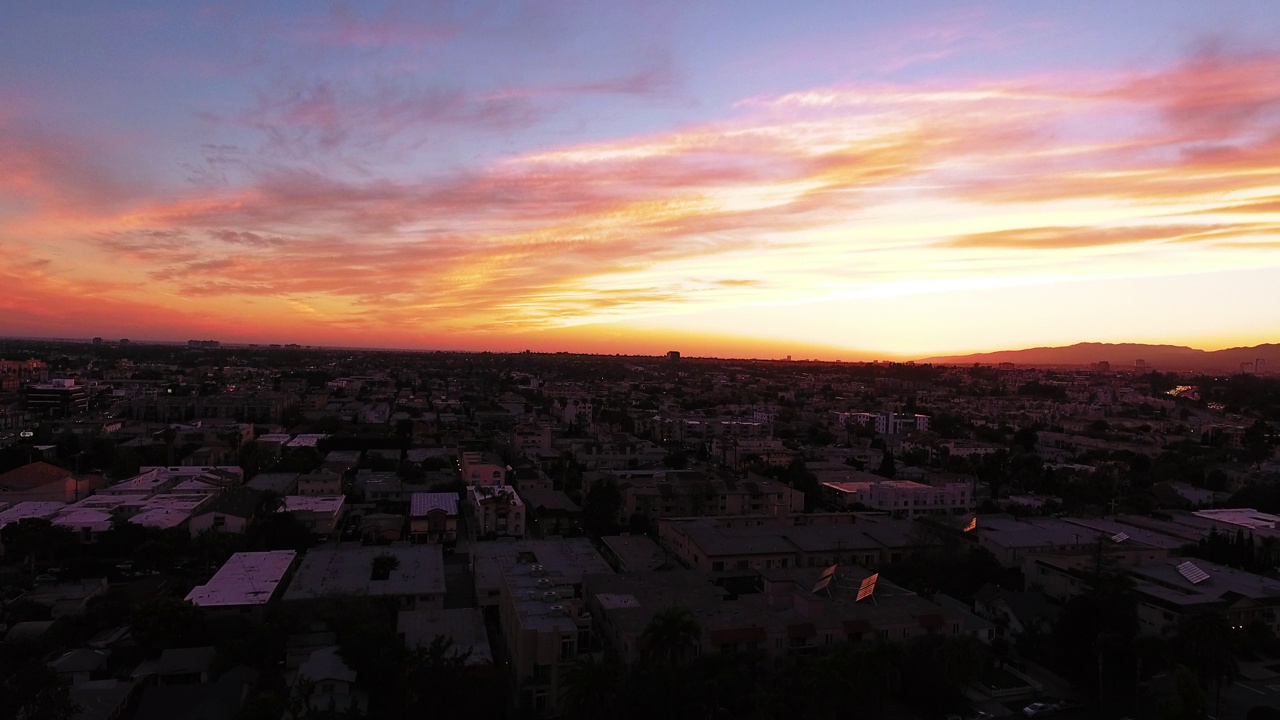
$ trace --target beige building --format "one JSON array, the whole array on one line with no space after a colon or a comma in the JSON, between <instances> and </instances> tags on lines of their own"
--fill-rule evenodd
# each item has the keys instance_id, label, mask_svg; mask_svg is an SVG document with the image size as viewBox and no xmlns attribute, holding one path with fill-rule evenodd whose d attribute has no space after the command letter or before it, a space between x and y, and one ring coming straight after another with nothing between
<instances>
[{"instance_id":1,"label":"beige building","mask_svg":"<svg viewBox=\"0 0 1280 720\"><path fill-rule=\"evenodd\" d=\"M460 465L464 482L468 485L480 485L497 486L506 484L506 467L498 457L492 453L475 451L467 451L460 454Z\"/></svg>"},{"instance_id":2,"label":"beige building","mask_svg":"<svg viewBox=\"0 0 1280 720\"><path fill-rule=\"evenodd\" d=\"M829 482L823 484L823 495L831 502L840 507L851 507L859 504L869 509L887 512L896 517L914 518L918 515L936 515L971 513L975 506L972 486L967 483L957 482L934 486L906 480L880 480L875 482Z\"/></svg>"},{"instance_id":3,"label":"beige building","mask_svg":"<svg viewBox=\"0 0 1280 720\"><path fill-rule=\"evenodd\" d=\"M526 517L526 506L513 487L506 485L473 485L468 488L468 502L470 515L475 520L475 532L477 537L488 539L499 537L524 537L527 530Z\"/></svg>"}]
</instances>

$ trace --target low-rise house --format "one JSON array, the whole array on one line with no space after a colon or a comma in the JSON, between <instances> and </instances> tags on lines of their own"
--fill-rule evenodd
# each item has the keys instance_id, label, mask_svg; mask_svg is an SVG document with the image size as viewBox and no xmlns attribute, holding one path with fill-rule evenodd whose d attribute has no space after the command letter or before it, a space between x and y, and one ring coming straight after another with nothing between
<instances>
[{"instance_id":1,"label":"low-rise house","mask_svg":"<svg viewBox=\"0 0 1280 720\"><path fill-rule=\"evenodd\" d=\"M51 669L70 684L74 686L83 684L92 680L94 675L102 670L105 666L110 653L105 651L91 648L78 648L64 653L48 664Z\"/></svg>"},{"instance_id":2,"label":"low-rise house","mask_svg":"<svg viewBox=\"0 0 1280 720\"><path fill-rule=\"evenodd\" d=\"M579 532L582 528L582 508L565 493L557 490L521 490L520 494L526 506L530 528L540 535L559 535Z\"/></svg>"},{"instance_id":3,"label":"low-rise house","mask_svg":"<svg viewBox=\"0 0 1280 720\"><path fill-rule=\"evenodd\" d=\"M261 511L263 493L246 486L242 486L227 491L193 514L189 522L189 526L192 538L206 531L243 533L256 513Z\"/></svg>"},{"instance_id":4,"label":"low-rise house","mask_svg":"<svg viewBox=\"0 0 1280 720\"><path fill-rule=\"evenodd\" d=\"M78 617L84 615L91 600L105 594L109 588L107 578L98 578L79 581L38 586L18 598L49 608L52 618L56 620L65 617Z\"/></svg>"},{"instance_id":5,"label":"low-rise house","mask_svg":"<svg viewBox=\"0 0 1280 720\"><path fill-rule=\"evenodd\" d=\"M132 673L132 677L135 681L148 682L159 685L186 685L208 683L213 679L212 669L217 656L217 648L210 646L183 648L171 648L163 650L158 658L147 660L139 664Z\"/></svg>"},{"instance_id":6,"label":"low-rise house","mask_svg":"<svg viewBox=\"0 0 1280 720\"><path fill-rule=\"evenodd\" d=\"M412 493L412 486L406 494L403 480L394 472L366 470L361 469L357 473L355 483L357 493L363 496L365 502L374 503L399 503L408 501L407 495Z\"/></svg>"},{"instance_id":7,"label":"low-rise house","mask_svg":"<svg viewBox=\"0 0 1280 720\"><path fill-rule=\"evenodd\" d=\"M340 495L344 494L341 474L323 470L320 472L301 475L297 480L297 494L305 496L334 495Z\"/></svg>"},{"instance_id":8,"label":"low-rise house","mask_svg":"<svg viewBox=\"0 0 1280 720\"><path fill-rule=\"evenodd\" d=\"M283 498L284 502L283 511L291 513L295 519L315 535L329 535L336 531L342 519L346 500L345 496L309 496L291 495Z\"/></svg>"},{"instance_id":9,"label":"low-rise house","mask_svg":"<svg viewBox=\"0 0 1280 720\"><path fill-rule=\"evenodd\" d=\"M337 647L327 647L313 651L297 670L293 692L305 699L306 706L314 713L340 713L345 717L355 716L364 717L368 710L368 695L356 686L357 673L344 662Z\"/></svg>"}]
</instances>

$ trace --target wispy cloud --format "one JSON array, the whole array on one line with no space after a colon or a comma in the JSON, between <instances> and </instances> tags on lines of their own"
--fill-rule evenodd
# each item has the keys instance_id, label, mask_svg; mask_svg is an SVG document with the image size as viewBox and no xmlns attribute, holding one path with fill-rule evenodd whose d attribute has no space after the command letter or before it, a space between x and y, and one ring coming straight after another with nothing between
<instances>
[{"instance_id":1,"label":"wispy cloud","mask_svg":"<svg viewBox=\"0 0 1280 720\"><path fill-rule=\"evenodd\" d=\"M819 88L740 102L731 118L658 133L544 148L468 169L392 175L352 172L361 150L411 147L428 127L486 125L520 127L555 93L650 92L663 87L662 74L489 95L332 80L281 84L233 122L261 131L276 154L258 158L236 146L204 148L208 166L236 163L236 174L188 192L139 196L119 212L117 182L110 172L82 174L71 166L74 149L0 125L0 147L17 159L0 171L0 187L12 196L38 198L50 229L80 196L114 198L75 210L92 218L93 231L73 234L86 250L128 261L128 275L218 312L252 300L277 300L287 313L349 332L395 333L397 328L464 333L556 327L682 312L723 303L778 303L819 296L854 273L903 295L923 286L953 288L1017 286L1016 275L1056 278L1043 251L1091 263L1089 272L1105 272L1103 252L1120 272L1140 272L1140 261L1117 260L1115 252L1178 244L1186 268L1213 253L1263 252L1250 238L1277 231L1275 187L1280 186L1280 55L1196 56L1176 68L1133 75L1013 78L945 88L932 83ZM362 25L321 40L359 43L386 30ZM123 302L146 304L137 291L103 289ZM1261 216L1248 223L1222 218L1234 212Z\"/></svg>"}]
</instances>

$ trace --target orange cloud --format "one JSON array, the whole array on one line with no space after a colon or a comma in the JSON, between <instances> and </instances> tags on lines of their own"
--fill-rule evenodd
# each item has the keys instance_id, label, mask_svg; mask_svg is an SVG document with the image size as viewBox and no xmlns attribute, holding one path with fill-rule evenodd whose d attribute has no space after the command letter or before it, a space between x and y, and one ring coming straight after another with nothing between
<instances>
[{"instance_id":1,"label":"orange cloud","mask_svg":"<svg viewBox=\"0 0 1280 720\"><path fill-rule=\"evenodd\" d=\"M1178 67L1134 77L1036 78L946 88L891 86L828 88L742 102L735 118L665 133L547 149L446 176L392 179L325 171L321 165L258 158L238 168L247 181L177 193L129 195L139 188L99 169L80 176L70 160L83 146L34 137L10 123L0 127L0 152L11 149L16 160L0 171L0 191L33 204L16 210L25 227L38 226L62 248L120 264L119 282L50 304L64 309L87 301L150 318L146 308L200 307L191 320L224 327L265 322L250 302L276 303L280 319L301 320L336 338L478 336L658 318L731 303L792 303L837 292L843 283L897 283L896 287L1000 285L1000 273L1052 274L1031 251L1058 250L1095 263L1089 272L1138 272L1142 263L1105 266L1093 250L1177 244L1188 248L1184 268L1196 267L1207 252L1249 252L1261 243L1220 241L1276 233L1276 223L1195 222L1187 213L1277 212L1274 188L1280 185L1280 132L1273 113L1280 94L1280 55L1197 57ZM393 138L453 100L319 85L296 87L261 103L239 121L283 140L282 149L345 158L352 131ZM22 305L56 297L74 263L47 258L40 275L23 281ZM1008 250L1007 259L974 258L981 249ZM0 249L17 241L17 233L0 231ZM1227 191L1256 200L1224 200Z\"/></svg>"}]
</instances>

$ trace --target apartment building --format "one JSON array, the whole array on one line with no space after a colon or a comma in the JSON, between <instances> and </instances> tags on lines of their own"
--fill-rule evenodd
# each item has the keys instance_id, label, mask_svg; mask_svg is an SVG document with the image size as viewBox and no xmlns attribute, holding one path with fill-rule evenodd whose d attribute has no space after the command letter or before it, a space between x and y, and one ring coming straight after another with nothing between
<instances>
[{"instance_id":1,"label":"apartment building","mask_svg":"<svg viewBox=\"0 0 1280 720\"><path fill-rule=\"evenodd\" d=\"M699 573L681 570L620 575L588 575L584 581L593 628L607 647L627 664L642 658L646 645L644 633L656 614L674 606L686 609L702 631L695 645L685 650L693 654L724 652L760 652L780 663L786 658L814 654L834 644L871 642L878 638L899 642L926 635L958 635L967 633L967 614L945 608L877 576L872 594L858 601L859 589L870 575L865 569L836 567L824 576L825 569L776 569L758 574L763 593L734 596Z\"/></svg>"},{"instance_id":2,"label":"apartment building","mask_svg":"<svg viewBox=\"0 0 1280 720\"><path fill-rule=\"evenodd\" d=\"M478 537L489 539L497 537L523 537L527 531L526 514L526 506L513 487L506 485L473 485L468 488L468 509L475 522L475 532Z\"/></svg>"},{"instance_id":3,"label":"apartment building","mask_svg":"<svg viewBox=\"0 0 1280 720\"><path fill-rule=\"evenodd\" d=\"M477 600L482 607L497 615L514 684L515 704L528 708L537 717L554 717L561 712L562 678L566 665L591 647L591 616L585 611L582 588L583 577L588 574L607 574L613 571L586 538L563 540L527 540L515 542L481 542L470 545Z\"/></svg>"}]
</instances>

